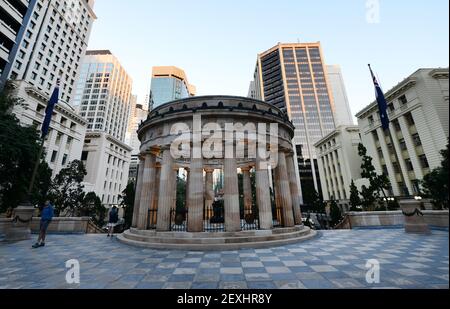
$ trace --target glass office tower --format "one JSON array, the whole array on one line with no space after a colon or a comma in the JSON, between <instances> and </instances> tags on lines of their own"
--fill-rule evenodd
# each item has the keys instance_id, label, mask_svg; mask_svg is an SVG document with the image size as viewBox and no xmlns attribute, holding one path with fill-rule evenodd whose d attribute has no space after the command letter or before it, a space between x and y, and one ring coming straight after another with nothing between
<instances>
[{"instance_id":1,"label":"glass office tower","mask_svg":"<svg viewBox=\"0 0 450 309\"><path fill-rule=\"evenodd\" d=\"M153 67L151 86L149 105L150 112L154 108L171 101L190 97L195 95L196 90L194 86L189 84L185 72L178 68L171 66L166 66L162 67Z\"/></svg>"}]
</instances>

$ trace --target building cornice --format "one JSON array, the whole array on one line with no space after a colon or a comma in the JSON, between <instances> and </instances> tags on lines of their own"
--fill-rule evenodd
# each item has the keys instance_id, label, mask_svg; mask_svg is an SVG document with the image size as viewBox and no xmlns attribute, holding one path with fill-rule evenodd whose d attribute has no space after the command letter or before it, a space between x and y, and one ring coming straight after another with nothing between
<instances>
[{"instance_id":1,"label":"building cornice","mask_svg":"<svg viewBox=\"0 0 450 309\"><path fill-rule=\"evenodd\" d=\"M440 68L432 70L429 74L430 76L436 79L448 79L449 77L449 69L447 68Z\"/></svg>"},{"instance_id":2,"label":"building cornice","mask_svg":"<svg viewBox=\"0 0 450 309\"><path fill-rule=\"evenodd\" d=\"M358 132L360 131L359 126L353 125L347 125L349 126L342 125L344 126L340 126L335 130L324 137L312 146L317 147L326 142L333 137L337 136L338 135L344 131L349 132Z\"/></svg>"}]
</instances>

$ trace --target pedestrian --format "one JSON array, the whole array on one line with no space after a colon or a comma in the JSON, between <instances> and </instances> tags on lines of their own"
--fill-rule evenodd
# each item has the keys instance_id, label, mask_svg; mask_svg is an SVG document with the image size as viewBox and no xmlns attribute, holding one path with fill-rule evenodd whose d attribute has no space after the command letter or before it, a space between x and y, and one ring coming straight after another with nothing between
<instances>
[{"instance_id":1,"label":"pedestrian","mask_svg":"<svg viewBox=\"0 0 450 309\"><path fill-rule=\"evenodd\" d=\"M115 206L113 206L110 211L109 216L109 222L107 226L108 226L108 233L107 237L113 237L114 231L114 229L117 224L119 219L118 216L118 208Z\"/></svg>"},{"instance_id":2,"label":"pedestrian","mask_svg":"<svg viewBox=\"0 0 450 309\"><path fill-rule=\"evenodd\" d=\"M45 243L46 235L48 227L52 220L54 215L54 208L51 202L47 200L41 212L40 229L39 236L37 242L31 247L35 248L44 247Z\"/></svg>"}]
</instances>

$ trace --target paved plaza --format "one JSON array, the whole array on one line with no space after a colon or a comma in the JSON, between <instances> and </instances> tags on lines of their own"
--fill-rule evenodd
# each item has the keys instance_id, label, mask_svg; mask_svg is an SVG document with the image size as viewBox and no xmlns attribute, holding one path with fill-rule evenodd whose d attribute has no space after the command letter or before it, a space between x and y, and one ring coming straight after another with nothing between
<instances>
[{"instance_id":1,"label":"paved plaza","mask_svg":"<svg viewBox=\"0 0 450 309\"><path fill-rule=\"evenodd\" d=\"M182 289L268 289L307 288L311 289L366 288L449 288L449 232L434 230L432 236L406 235L402 229L379 229L377 230L322 231L317 238L298 244L266 249L251 249L223 252L166 251L136 248L122 244L103 235L49 235L45 248L31 249L32 241L10 244L0 243L0 289L23 288L39 289L72 288L101 289L105 288ZM77 259L80 264L80 284L70 285L66 283L66 260ZM366 264L369 259L377 259L380 263L380 284L370 284L366 282Z\"/></svg>"}]
</instances>

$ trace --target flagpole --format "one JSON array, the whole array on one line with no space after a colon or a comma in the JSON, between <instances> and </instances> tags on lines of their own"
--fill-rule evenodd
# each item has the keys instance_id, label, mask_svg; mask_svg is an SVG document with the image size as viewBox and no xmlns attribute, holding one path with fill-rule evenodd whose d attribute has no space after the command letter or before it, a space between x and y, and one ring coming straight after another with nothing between
<instances>
[{"instance_id":1,"label":"flagpole","mask_svg":"<svg viewBox=\"0 0 450 309\"><path fill-rule=\"evenodd\" d=\"M382 126L384 133L387 131L388 131L390 141L394 150L394 154L396 161L400 168L400 173L401 179L403 183L407 190L407 195L410 195L409 190L407 187L405 179L403 175L403 170L402 172L399 158L397 151L397 147L396 149L394 141L390 128L390 121L387 126L387 128L385 128ZM370 64L368 64L368 65L373 77L373 72ZM394 168L394 180L396 177L396 173ZM385 197L387 199L385 192L382 190ZM388 156L389 154L389 148L388 150ZM379 81L378 79L378 83L379 85ZM380 88L381 90L381 86L380 84ZM402 188L399 189L402 190ZM399 193L402 194L402 192Z\"/></svg>"},{"instance_id":2,"label":"flagpole","mask_svg":"<svg viewBox=\"0 0 450 309\"><path fill-rule=\"evenodd\" d=\"M41 163L41 157L43 153L44 148L45 138L43 138L42 137L37 159L36 161L30 183L27 193L27 203L28 201L31 205L31 198L32 190L33 190L36 178L40 163Z\"/></svg>"}]
</instances>

